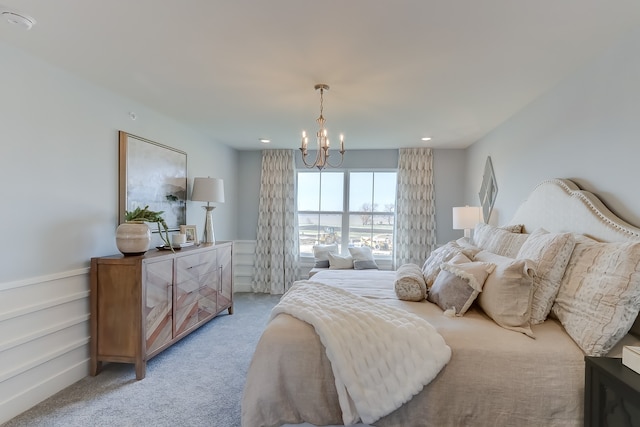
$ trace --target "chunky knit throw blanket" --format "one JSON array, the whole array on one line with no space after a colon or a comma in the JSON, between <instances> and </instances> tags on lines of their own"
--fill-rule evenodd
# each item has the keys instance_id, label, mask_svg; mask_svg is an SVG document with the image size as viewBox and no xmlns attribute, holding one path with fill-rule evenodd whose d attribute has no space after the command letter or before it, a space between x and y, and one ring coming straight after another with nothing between
<instances>
[{"instance_id":1,"label":"chunky knit throw blanket","mask_svg":"<svg viewBox=\"0 0 640 427\"><path fill-rule=\"evenodd\" d=\"M427 384L433 380L450 359L451 351L442 337L429 322L409 312L367 299L338 288L311 281L299 281L284 295L271 314L270 320L280 313L286 313L313 325L323 344L332 367L344 424L349 425L359 422L372 423L393 411L409 400Z\"/></svg>"}]
</instances>

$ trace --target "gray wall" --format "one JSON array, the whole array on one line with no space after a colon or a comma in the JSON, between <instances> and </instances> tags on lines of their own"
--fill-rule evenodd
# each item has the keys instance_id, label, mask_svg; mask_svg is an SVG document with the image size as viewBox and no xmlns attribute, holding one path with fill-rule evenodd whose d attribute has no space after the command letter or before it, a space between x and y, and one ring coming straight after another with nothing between
<instances>
[{"instance_id":1,"label":"gray wall","mask_svg":"<svg viewBox=\"0 0 640 427\"><path fill-rule=\"evenodd\" d=\"M4 261L0 270L0 282L57 273L88 266L91 257L118 253L114 238L118 215L118 129L188 152L188 176L215 176L225 179L226 203L214 211L216 237L221 240L236 239L236 174L237 152L223 145L214 143L186 126L128 99L116 95L71 75L23 52L0 43L0 80L4 82L0 104L2 153L0 157L0 181L2 185L2 205L0 216L5 244ZM202 231L204 212L199 202L187 202L187 220ZM137 112L137 121L129 117L129 111Z\"/></svg>"},{"instance_id":2,"label":"gray wall","mask_svg":"<svg viewBox=\"0 0 640 427\"><path fill-rule=\"evenodd\" d=\"M461 190L464 185L464 178L465 150L434 149L434 175L436 202L437 242L442 243L462 236L462 231L452 230L451 207L463 204L465 196ZM238 153L238 180L239 192L242 196L238 199L238 238L242 240L255 240L258 214L261 162L262 151L243 151ZM344 168L387 168L396 169L398 162L398 150L350 150L345 155ZM305 166L301 163L300 154L296 152L296 162L299 169Z\"/></svg>"},{"instance_id":3,"label":"gray wall","mask_svg":"<svg viewBox=\"0 0 640 427\"><path fill-rule=\"evenodd\" d=\"M610 209L627 221L636 225L640 225L640 198L638 194L640 147L640 77L640 28L561 82L554 88L468 149L466 191L466 200L477 200L475 195L479 189L486 157L491 155L499 188L496 204L496 216L491 218L491 223L500 224L507 222L530 191L539 181L556 177L573 179L582 187L597 194Z\"/></svg>"}]
</instances>

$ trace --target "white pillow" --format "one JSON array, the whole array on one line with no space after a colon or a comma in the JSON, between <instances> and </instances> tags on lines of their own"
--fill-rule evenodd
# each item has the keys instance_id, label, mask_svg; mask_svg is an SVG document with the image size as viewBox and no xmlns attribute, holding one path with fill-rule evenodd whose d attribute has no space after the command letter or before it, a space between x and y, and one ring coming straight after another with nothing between
<instances>
[{"instance_id":1,"label":"white pillow","mask_svg":"<svg viewBox=\"0 0 640 427\"><path fill-rule=\"evenodd\" d=\"M329 263L329 269L353 269L353 259L350 255L344 256L330 252L328 253Z\"/></svg>"},{"instance_id":2,"label":"white pillow","mask_svg":"<svg viewBox=\"0 0 640 427\"><path fill-rule=\"evenodd\" d=\"M514 233L498 227L483 223L478 223L475 228L473 236L473 244L481 249L503 256L511 258L516 258L519 250L528 237L528 234Z\"/></svg>"},{"instance_id":3,"label":"white pillow","mask_svg":"<svg viewBox=\"0 0 640 427\"><path fill-rule=\"evenodd\" d=\"M329 262L328 253L338 253L338 248L337 244L330 244L326 245L313 245L314 261L315 261L314 268L329 268Z\"/></svg>"},{"instance_id":4,"label":"white pillow","mask_svg":"<svg viewBox=\"0 0 640 427\"><path fill-rule=\"evenodd\" d=\"M353 265L354 269L358 270L369 269L378 269L378 265L376 263L372 252L370 247L366 246L360 247L348 247L350 254L353 258Z\"/></svg>"},{"instance_id":5,"label":"white pillow","mask_svg":"<svg viewBox=\"0 0 640 427\"><path fill-rule=\"evenodd\" d=\"M533 295L531 311L531 324L538 324L543 322L551 310L553 304L560 287L561 281L575 245L575 239L571 233L550 233L541 228L531 233L522 246L517 256L518 259L528 259L532 260L536 273L533 279Z\"/></svg>"},{"instance_id":6,"label":"white pillow","mask_svg":"<svg viewBox=\"0 0 640 427\"><path fill-rule=\"evenodd\" d=\"M461 253L470 258L474 256L480 249L475 247L461 239L461 241L451 241L433 251L425 261L422 267L424 277L427 287L431 287L433 284L440 271L441 264L450 260L459 253Z\"/></svg>"},{"instance_id":7,"label":"white pillow","mask_svg":"<svg viewBox=\"0 0 640 427\"><path fill-rule=\"evenodd\" d=\"M523 333L533 338L533 333L530 327L531 303L533 287L532 287L534 272L530 260L523 259L519 260L502 256L486 251L480 251L473 260L496 264L495 268L485 281L483 289L477 299L479 305L487 315L493 319L497 324L507 329Z\"/></svg>"},{"instance_id":8,"label":"white pillow","mask_svg":"<svg viewBox=\"0 0 640 427\"><path fill-rule=\"evenodd\" d=\"M566 269L559 291L551 312L558 318L567 332L588 356L604 356L627 334L637 316L640 305L640 243L601 243L583 236L576 236L576 244Z\"/></svg>"}]
</instances>

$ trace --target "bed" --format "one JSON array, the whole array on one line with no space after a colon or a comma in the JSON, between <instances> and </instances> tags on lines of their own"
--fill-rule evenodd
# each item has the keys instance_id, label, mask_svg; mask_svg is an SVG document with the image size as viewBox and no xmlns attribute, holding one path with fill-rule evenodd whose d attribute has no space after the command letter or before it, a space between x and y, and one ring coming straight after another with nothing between
<instances>
[{"instance_id":1,"label":"bed","mask_svg":"<svg viewBox=\"0 0 640 427\"><path fill-rule=\"evenodd\" d=\"M401 405L369 423L378 427L405 426L583 426L584 354L620 356L623 345L639 345L640 323L637 318L640 307L640 230L616 217L593 194L581 190L569 179L552 179L540 183L525 200L507 227L480 226L470 246L477 249L468 259L492 260L496 266L488 276L499 270L503 257L530 264L533 258L518 259L534 236L546 237L570 234L571 249L549 259L535 259L530 287L526 323L517 327L492 312L488 278L476 301L461 316L445 312L442 307L426 300L410 301L399 299L394 285L398 279L397 272L370 270L327 270L318 273L299 287L336 288L360 298L427 321L443 339L450 350L450 357L436 375ZM340 396L341 382L337 380L325 346L326 336L309 322L287 313L273 315L258 343L248 373L242 403L242 427L280 426L287 424L340 425L353 423L354 419L345 417L345 409ZM545 263L554 263L557 277L557 260L564 257L566 262L556 280L558 287L549 303L550 313L533 313L543 287L536 281L547 276ZM437 265L437 281L451 258L444 259L445 250L436 250L422 268L427 279L427 264ZM610 326L600 316L608 312L615 321ZM463 242L449 242L446 246L466 248ZM610 288L607 295L593 295ZM434 281L426 281L433 291ZM606 271L596 269L601 263Z\"/></svg>"}]
</instances>

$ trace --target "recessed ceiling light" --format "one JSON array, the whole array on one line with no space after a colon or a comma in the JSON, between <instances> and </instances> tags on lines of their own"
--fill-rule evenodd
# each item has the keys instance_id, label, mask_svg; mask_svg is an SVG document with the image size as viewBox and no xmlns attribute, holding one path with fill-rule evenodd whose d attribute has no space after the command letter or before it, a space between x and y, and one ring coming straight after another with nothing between
<instances>
[{"instance_id":1,"label":"recessed ceiling light","mask_svg":"<svg viewBox=\"0 0 640 427\"><path fill-rule=\"evenodd\" d=\"M36 23L35 19L31 17L16 11L8 10L1 10L0 12L2 16L5 20L10 23L18 26L27 30L31 29Z\"/></svg>"},{"instance_id":2,"label":"recessed ceiling light","mask_svg":"<svg viewBox=\"0 0 640 427\"><path fill-rule=\"evenodd\" d=\"M423 141L429 141L433 138L429 137L424 137L420 139Z\"/></svg>"},{"instance_id":3,"label":"recessed ceiling light","mask_svg":"<svg viewBox=\"0 0 640 427\"><path fill-rule=\"evenodd\" d=\"M259 141L262 143L266 144L271 142L271 140L266 138L259 138Z\"/></svg>"}]
</instances>

